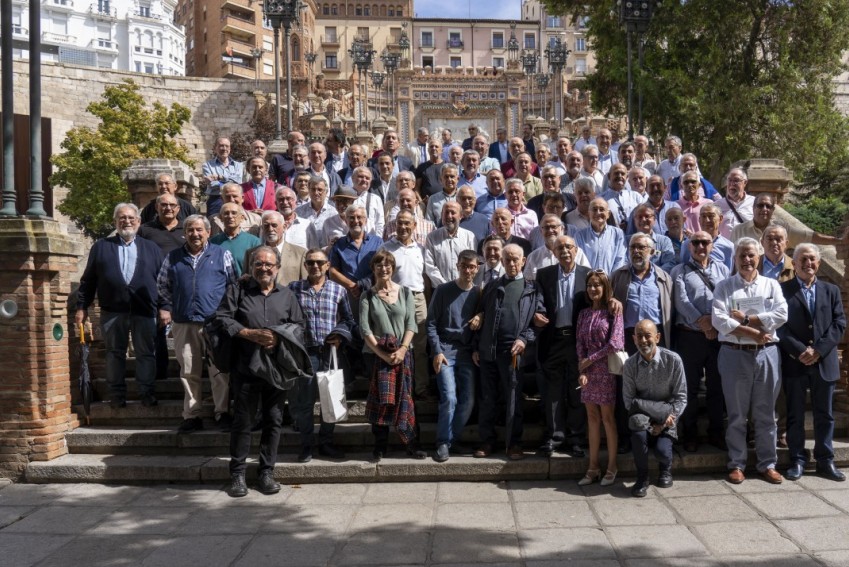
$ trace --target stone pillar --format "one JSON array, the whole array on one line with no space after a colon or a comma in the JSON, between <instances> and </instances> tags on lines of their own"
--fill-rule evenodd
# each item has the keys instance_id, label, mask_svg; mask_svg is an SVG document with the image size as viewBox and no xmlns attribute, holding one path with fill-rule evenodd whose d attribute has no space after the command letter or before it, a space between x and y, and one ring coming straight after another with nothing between
<instances>
[{"instance_id":1,"label":"stone pillar","mask_svg":"<svg viewBox=\"0 0 849 567\"><path fill-rule=\"evenodd\" d=\"M83 253L81 238L69 236L65 225L49 219L10 218L0 220L0 315L0 347L4 364L0 365L0 477L21 479L29 462L49 460L67 453L65 433L74 427L75 419L71 411L71 402L69 350L68 307L72 276L77 273L79 260ZM58 325L62 333L58 341L53 328Z\"/></svg>"},{"instance_id":2,"label":"stone pillar","mask_svg":"<svg viewBox=\"0 0 849 567\"><path fill-rule=\"evenodd\" d=\"M179 160L157 159L141 159L134 161L128 169L122 172L122 181L126 184L135 204L141 209L158 196L158 190L156 186L156 176L162 173L170 173L177 184L177 195L195 205L198 195L199 181L189 166Z\"/></svg>"}]
</instances>

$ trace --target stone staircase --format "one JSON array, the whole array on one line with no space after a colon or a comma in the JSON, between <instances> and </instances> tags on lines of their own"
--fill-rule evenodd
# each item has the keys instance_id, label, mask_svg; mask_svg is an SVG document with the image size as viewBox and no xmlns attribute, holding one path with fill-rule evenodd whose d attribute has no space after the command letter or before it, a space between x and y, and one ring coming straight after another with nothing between
<instances>
[{"instance_id":1,"label":"stone staircase","mask_svg":"<svg viewBox=\"0 0 849 567\"><path fill-rule=\"evenodd\" d=\"M229 477L228 460L229 434L218 431L212 422L212 406L208 399L204 406L205 430L179 436L175 430L181 420L182 392L179 378L157 381L158 407L147 408L132 400L124 409L111 409L106 401L92 404L91 425L80 425L66 436L68 454L54 460L31 462L26 473L27 481L35 483L78 482L150 483L157 482L221 483ZM346 460L332 461L316 455L312 462L302 465L295 460L300 447L300 435L290 426L284 427L275 475L279 481L287 483L452 481L494 481L512 479L560 479L579 478L587 468L586 459L559 454L545 458L531 452L541 443L544 431L536 401L531 398L524 400L527 418L523 442L529 457L520 461L510 461L502 454L485 459L452 456L447 463L437 463L432 460L417 461L405 457L396 436L390 440L397 449L379 463L369 461L373 440L369 426L363 419L365 381L359 379L349 397L349 420L336 426L335 441L347 454ZM726 454L712 447L703 444L697 453L677 453L673 469L678 473L717 473L725 470ZM437 403L420 401L416 405L423 447L432 451L436 435ZM841 467L849 464L849 416L837 412L836 416L836 461ZM474 415L463 436L462 443L475 445L479 440ZM619 458L619 469L625 477L634 470L630 454ZM104 379L94 379L96 399L107 399L108 391ZM129 399L137 399L135 380L128 377ZM253 433L252 457L257 455L259 433ZM806 420L807 437L812 438L812 420L809 413ZM779 450L780 466L787 463L787 450ZM80 417L83 409L78 406L74 409ZM707 426L701 418L699 427Z\"/></svg>"}]
</instances>

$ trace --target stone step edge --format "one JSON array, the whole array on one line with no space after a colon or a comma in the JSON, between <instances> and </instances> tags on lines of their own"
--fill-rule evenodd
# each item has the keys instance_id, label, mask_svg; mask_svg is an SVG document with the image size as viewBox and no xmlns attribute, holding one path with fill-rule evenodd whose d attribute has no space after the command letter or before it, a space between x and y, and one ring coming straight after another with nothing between
<instances>
[{"instance_id":1,"label":"stone step edge","mask_svg":"<svg viewBox=\"0 0 849 567\"><path fill-rule=\"evenodd\" d=\"M432 459L418 460L398 458L402 453L398 451L378 463L371 462L368 454L350 455L347 460L337 462L316 458L308 464L296 463L294 454L280 454L274 474L276 479L287 484L357 482L415 482L579 479L586 469L588 459L557 455L548 458L527 454L527 459L510 462L503 453L484 459L452 456L446 463L436 463ZM111 455L95 454L69 454L50 461L37 461L29 464L25 478L29 483L174 483L223 483L229 478L228 457ZM723 474L726 470L726 456L719 451L713 453L676 455L673 466L673 474ZM835 441L835 464L840 467L849 466L849 442ZM623 455L619 460L619 471L626 478L634 474L633 458ZM779 454L779 471L787 467L787 454L785 450ZM256 460L252 458L249 463L249 475L255 475ZM755 462L754 452L750 450L749 463ZM748 473L754 476L753 465Z\"/></svg>"}]
</instances>

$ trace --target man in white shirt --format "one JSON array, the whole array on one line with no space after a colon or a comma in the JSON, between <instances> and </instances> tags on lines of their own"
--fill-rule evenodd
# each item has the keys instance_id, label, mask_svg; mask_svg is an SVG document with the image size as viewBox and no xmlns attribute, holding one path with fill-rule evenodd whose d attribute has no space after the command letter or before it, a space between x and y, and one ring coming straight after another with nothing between
<instances>
[{"instance_id":1,"label":"man in white shirt","mask_svg":"<svg viewBox=\"0 0 849 567\"><path fill-rule=\"evenodd\" d=\"M574 183L574 191L577 204L576 208L566 214L566 223L577 231L582 230L591 226L590 215L590 204L595 197L595 185L592 179L585 177L580 177Z\"/></svg>"},{"instance_id":2,"label":"man in white shirt","mask_svg":"<svg viewBox=\"0 0 849 567\"><path fill-rule=\"evenodd\" d=\"M312 226L310 222L305 219L298 217L295 210L297 205L297 197L294 191L287 187L283 186L278 188L275 194L275 200L277 204L277 210L283 216L284 230L283 238L286 242L300 247L306 250L309 246L310 239L309 234Z\"/></svg>"},{"instance_id":3,"label":"man in white shirt","mask_svg":"<svg viewBox=\"0 0 849 567\"><path fill-rule=\"evenodd\" d=\"M382 200L380 196L371 191L372 179L372 169L366 166L360 166L354 170L352 177L353 183L353 189L357 192L357 197L354 203L361 206L366 210L367 216L367 233L382 236L385 223L385 219Z\"/></svg>"},{"instance_id":4,"label":"man in white shirt","mask_svg":"<svg viewBox=\"0 0 849 567\"><path fill-rule=\"evenodd\" d=\"M428 129L426 127L422 127L417 130L417 135L415 140L407 145L407 156L412 160L414 168L417 168L429 159L428 147L429 133Z\"/></svg>"},{"instance_id":5,"label":"man in white shirt","mask_svg":"<svg viewBox=\"0 0 849 567\"><path fill-rule=\"evenodd\" d=\"M627 230L628 220L636 207L643 202L643 197L635 192L626 188L627 170L625 164L617 163L612 166L608 174L608 189L601 196L607 201L613 219L617 226L624 231Z\"/></svg>"},{"instance_id":6,"label":"man in white shirt","mask_svg":"<svg viewBox=\"0 0 849 567\"><path fill-rule=\"evenodd\" d=\"M728 173L726 179L726 196L716 202L722 213L722 220L720 226L720 234L726 238L731 238L734 227L752 219L754 214L754 208L755 197L746 193L748 178L744 170L737 168L732 168Z\"/></svg>"},{"instance_id":7,"label":"man in white shirt","mask_svg":"<svg viewBox=\"0 0 849 567\"><path fill-rule=\"evenodd\" d=\"M563 176L568 172L569 167L568 165L569 157L573 155L571 148L571 141L565 136L557 139L555 143L556 157L552 157L551 160L544 164L540 164L540 167L545 166L552 166L557 168L560 175Z\"/></svg>"},{"instance_id":8,"label":"man in white shirt","mask_svg":"<svg viewBox=\"0 0 849 567\"><path fill-rule=\"evenodd\" d=\"M483 240L481 253L484 259L484 264L478 272L474 280L474 284L482 288L491 281L498 280L504 273L504 269L501 263L501 258L502 250L506 243L500 236L492 234L488 236Z\"/></svg>"},{"instance_id":9,"label":"man in white shirt","mask_svg":"<svg viewBox=\"0 0 849 567\"><path fill-rule=\"evenodd\" d=\"M609 129L601 129L596 137L599 156L598 167L602 174L606 175L614 164L618 162L618 155L611 149L612 135Z\"/></svg>"},{"instance_id":10,"label":"man in white shirt","mask_svg":"<svg viewBox=\"0 0 849 567\"><path fill-rule=\"evenodd\" d=\"M486 175L491 170L496 169L500 169L500 163L496 158L488 156L489 148L488 136L482 134L477 134L472 141L472 149L478 152L480 159L480 164L478 170L482 175Z\"/></svg>"},{"instance_id":11,"label":"man in white shirt","mask_svg":"<svg viewBox=\"0 0 849 567\"><path fill-rule=\"evenodd\" d=\"M599 161L599 150L597 146L593 145L586 145L582 151L583 167L581 175L592 179L595 185L595 192L600 193L604 185L604 175L598 167Z\"/></svg>"},{"instance_id":12,"label":"man in white shirt","mask_svg":"<svg viewBox=\"0 0 849 567\"><path fill-rule=\"evenodd\" d=\"M326 182L322 178L312 177L309 183L309 201L296 207L295 214L308 222L310 226L307 232L309 248L319 247L318 236L326 220L338 214L334 205L328 201L327 197L328 193Z\"/></svg>"},{"instance_id":13,"label":"man in white shirt","mask_svg":"<svg viewBox=\"0 0 849 567\"><path fill-rule=\"evenodd\" d=\"M596 145L596 139L591 136L591 127L592 126L588 125L583 126L581 135L576 141L574 145L574 150L580 152L588 145Z\"/></svg>"},{"instance_id":14,"label":"man in white shirt","mask_svg":"<svg viewBox=\"0 0 849 567\"><path fill-rule=\"evenodd\" d=\"M477 242L473 233L460 227L461 207L455 200L444 204L441 211L442 217L442 227L428 235L425 247L425 272L434 287L455 279L458 275L456 264L459 253L463 250L475 250Z\"/></svg>"},{"instance_id":15,"label":"man in white shirt","mask_svg":"<svg viewBox=\"0 0 849 567\"><path fill-rule=\"evenodd\" d=\"M639 135L634 138L634 143L636 154L633 163L634 166L641 166L649 172L649 176L655 174L657 167L656 161L648 154L649 142L648 138L643 135Z\"/></svg>"},{"instance_id":16,"label":"man in white shirt","mask_svg":"<svg viewBox=\"0 0 849 567\"><path fill-rule=\"evenodd\" d=\"M682 149L682 143L680 138L676 136L668 136L664 143L668 158L660 162L657 166L656 173L662 177L666 186L669 187L674 179L680 175L679 169Z\"/></svg>"},{"instance_id":17,"label":"man in white shirt","mask_svg":"<svg viewBox=\"0 0 849 567\"><path fill-rule=\"evenodd\" d=\"M435 194L429 198L426 210L426 218L440 227L441 213L442 208L446 202L455 202L457 197L457 189L459 181L459 168L452 164L445 164L442 169L441 174L442 192Z\"/></svg>"}]
</instances>

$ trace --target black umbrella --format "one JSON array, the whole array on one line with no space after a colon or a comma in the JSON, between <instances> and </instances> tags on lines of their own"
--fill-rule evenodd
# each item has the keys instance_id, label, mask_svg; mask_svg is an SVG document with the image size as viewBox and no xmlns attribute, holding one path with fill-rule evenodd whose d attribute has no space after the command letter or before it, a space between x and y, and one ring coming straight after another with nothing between
<instances>
[{"instance_id":1,"label":"black umbrella","mask_svg":"<svg viewBox=\"0 0 849 567\"><path fill-rule=\"evenodd\" d=\"M80 323L78 327L80 338L80 364L79 387L83 402L83 406L85 414L86 425L90 425L90 408L92 397L92 390L90 370L88 366L89 350L89 346L86 341L85 330L84 324ZM90 341L94 337L90 335Z\"/></svg>"},{"instance_id":2,"label":"black umbrella","mask_svg":"<svg viewBox=\"0 0 849 567\"><path fill-rule=\"evenodd\" d=\"M508 452L512 444L512 430L514 419L514 410L516 403L518 393L517 392L518 384L517 355L513 355L510 370L510 380L508 385L506 418L505 429L505 442Z\"/></svg>"}]
</instances>

